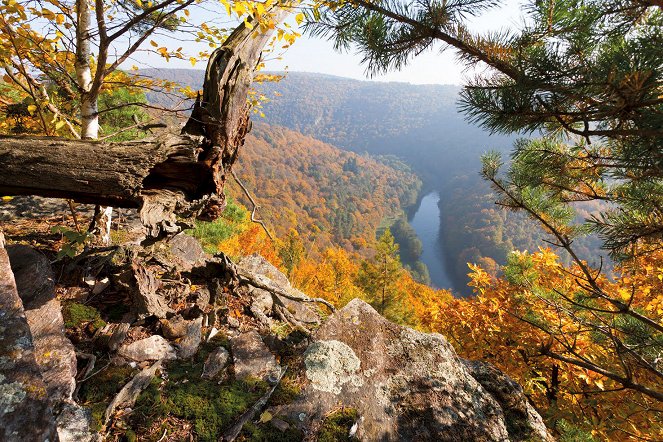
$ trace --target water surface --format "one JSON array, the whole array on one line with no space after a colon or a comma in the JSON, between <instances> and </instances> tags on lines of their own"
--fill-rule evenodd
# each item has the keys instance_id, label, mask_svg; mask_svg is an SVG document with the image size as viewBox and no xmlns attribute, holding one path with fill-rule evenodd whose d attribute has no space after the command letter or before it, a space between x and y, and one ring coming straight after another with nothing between
<instances>
[{"instance_id":1,"label":"water surface","mask_svg":"<svg viewBox=\"0 0 663 442\"><path fill-rule=\"evenodd\" d=\"M420 259L428 268L432 284L436 287L448 289L452 288L451 280L447 274L445 258L443 251L443 246L439 240L440 222L440 211L438 205L440 198L438 192L432 192L423 197L417 210L410 222L411 225L422 242L423 247L423 251Z\"/></svg>"}]
</instances>

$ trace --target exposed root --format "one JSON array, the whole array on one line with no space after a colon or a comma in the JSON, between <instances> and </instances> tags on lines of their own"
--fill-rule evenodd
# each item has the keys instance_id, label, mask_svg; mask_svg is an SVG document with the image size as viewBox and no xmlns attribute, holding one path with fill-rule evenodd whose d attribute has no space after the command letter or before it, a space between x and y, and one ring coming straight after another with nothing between
<instances>
[{"instance_id":1,"label":"exposed root","mask_svg":"<svg viewBox=\"0 0 663 442\"><path fill-rule=\"evenodd\" d=\"M298 302L320 303L328 307L333 313L336 309L332 304L321 298L312 298L307 296L301 297L293 295L285 291L264 283L259 280L259 278L251 274L243 272L238 272L238 276L251 286L265 290L273 294Z\"/></svg>"}]
</instances>

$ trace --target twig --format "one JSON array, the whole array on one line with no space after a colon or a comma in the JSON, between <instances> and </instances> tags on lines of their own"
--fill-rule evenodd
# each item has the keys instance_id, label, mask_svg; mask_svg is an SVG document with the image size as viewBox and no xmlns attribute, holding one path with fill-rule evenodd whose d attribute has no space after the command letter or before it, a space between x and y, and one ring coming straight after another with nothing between
<instances>
[{"instance_id":1,"label":"twig","mask_svg":"<svg viewBox=\"0 0 663 442\"><path fill-rule=\"evenodd\" d=\"M248 190L235 174L234 170L230 170L232 176L244 192L248 199L249 199L253 206L251 214L251 221L261 225L268 236L274 242L274 238L262 220L255 218L255 214L259 207L253 198Z\"/></svg>"},{"instance_id":2,"label":"twig","mask_svg":"<svg viewBox=\"0 0 663 442\"><path fill-rule=\"evenodd\" d=\"M79 225L75 208L73 200L69 199L70 200L67 200L69 208L71 212L75 228L76 229L78 233L82 233Z\"/></svg>"},{"instance_id":3,"label":"twig","mask_svg":"<svg viewBox=\"0 0 663 442\"><path fill-rule=\"evenodd\" d=\"M270 390L264 395L248 410L244 413L234 425L223 434L222 441L227 442L233 442L240 434L245 424L253 418L257 412L261 410L267 403L283 377L287 371L287 367L284 367L276 381Z\"/></svg>"},{"instance_id":4,"label":"twig","mask_svg":"<svg viewBox=\"0 0 663 442\"><path fill-rule=\"evenodd\" d=\"M167 427L165 430L164 428L164 432L163 434L159 440L156 442L162 442L166 436L167 432Z\"/></svg>"}]
</instances>

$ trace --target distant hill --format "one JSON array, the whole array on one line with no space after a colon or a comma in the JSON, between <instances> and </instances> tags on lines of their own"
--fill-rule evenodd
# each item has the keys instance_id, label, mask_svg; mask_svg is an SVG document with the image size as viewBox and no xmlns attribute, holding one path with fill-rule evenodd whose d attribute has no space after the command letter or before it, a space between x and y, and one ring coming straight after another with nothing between
<instances>
[{"instance_id":1,"label":"distant hill","mask_svg":"<svg viewBox=\"0 0 663 442\"><path fill-rule=\"evenodd\" d=\"M430 269L431 274L436 271L446 271L454 282L454 289L467 294L467 262L485 262L485 256L502 265L509 251L516 249L534 250L543 243L541 230L523 216L511 214L496 206L489 187L479 176L481 155L488 150L497 150L508 156L516 136L493 135L467 121L457 108L459 86L415 85L393 82L370 82L318 74L291 72L281 81L256 85L256 89L268 99L263 105L264 118L256 117L253 121L263 121L271 125L286 127L350 151L382 155L394 155L409 165L422 180L424 192L437 191L440 196L441 227L439 239L447 256L447 269ZM176 69L172 70L146 70L141 73L174 81L196 88L201 88L204 72L200 70ZM592 263L598 260L596 238L576 242ZM168 98L154 93L147 95L150 101L168 105ZM292 161L289 150L282 159Z\"/></svg>"},{"instance_id":2,"label":"distant hill","mask_svg":"<svg viewBox=\"0 0 663 442\"><path fill-rule=\"evenodd\" d=\"M362 81L320 74L290 72L281 82L267 82L255 87L270 100L263 104L264 121L269 124L287 127L344 149L360 153L393 154L407 161L430 187L448 183L452 177L479 170L479 156L490 148L508 152L514 137L491 136L485 131L465 121L455 105L460 87L445 85L412 85L407 83ZM168 79L196 88L202 88L203 71L190 69L149 69L140 71L146 75ZM167 105L167 98L150 92L147 99Z\"/></svg>"}]
</instances>

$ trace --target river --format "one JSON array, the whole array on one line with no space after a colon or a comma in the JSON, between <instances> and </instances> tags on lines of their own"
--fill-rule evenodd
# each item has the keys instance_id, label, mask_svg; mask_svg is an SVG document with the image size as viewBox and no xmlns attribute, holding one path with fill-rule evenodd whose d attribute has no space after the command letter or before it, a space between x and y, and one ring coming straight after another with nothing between
<instances>
[{"instance_id":1,"label":"river","mask_svg":"<svg viewBox=\"0 0 663 442\"><path fill-rule=\"evenodd\" d=\"M438 192L431 192L423 197L416 212L410 221L411 225L422 242L423 250L420 259L428 268L432 284L437 288L444 288L451 289L453 286L447 272L444 253L439 239L440 223L440 211L438 205L440 198Z\"/></svg>"}]
</instances>

